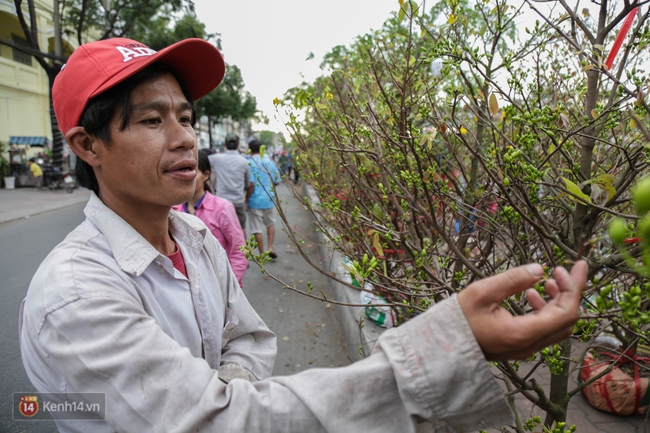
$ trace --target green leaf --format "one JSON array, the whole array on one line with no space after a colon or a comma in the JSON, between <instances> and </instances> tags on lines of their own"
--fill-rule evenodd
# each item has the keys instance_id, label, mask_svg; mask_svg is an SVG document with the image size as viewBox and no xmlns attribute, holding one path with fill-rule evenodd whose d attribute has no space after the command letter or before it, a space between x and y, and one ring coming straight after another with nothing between
<instances>
[{"instance_id":1,"label":"green leaf","mask_svg":"<svg viewBox=\"0 0 650 433\"><path fill-rule=\"evenodd\" d=\"M372 211L375 216L376 216L378 220L381 220L383 216L383 212L381 208L378 203L374 203Z\"/></svg>"},{"instance_id":2,"label":"green leaf","mask_svg":"<svg viewBox=\"0 0 650 433\"><path fill-rule=\"evenodd\" d=\"M406 6L402 5L399 10L398 15L398 22L401 23L402 23L406 15L405 7Z\"/></svg>"},{"instance_id":3,"label":"green leaf","mask_svg":"<svg viewBox=\"0 0 650 433\"><path fill-rule=\"evenodd\" d=\"M382 246L381 245L379 238L379 233L377 232L375 232L373 236L373 245L378 255L382 256L384 255Z\"/></svg>"},{"instance_id":4,"label":"green leaf","mask_svg":"<svg viewBox=\"0 0 650 433\"><path fill-rule=\"evenodd\" d=\"M491 93L489 97L489 102L488 102L490 113L491 111L492 116L496 116L498 112L499 108L498 102L495 94Z\"/></svg>"},{"instance_id":5,"label":"green leaf","mask_svg":"<svg viewBox=\"0 0 650 433\"><path fill-rule=\"evenodd\" d=\"M417 3L413 0L411 0L410 3L410 9L412 13L413 17L417 17L419 12L419 8Z\"/></svg>"},{"instance_id":6,"label":"green leaf","mask_svg":"<svg viewBox=\"0 0 650 433\"><path fill-rule=\"evenodd\" d=\"M590 197L583 193L577 185L571 181L563 177L561 179L565 182L566 188L571 195L568 196L574 200L581 201L591 204L592 202Z\"/></svg>"},{"instance_id":7,"label":"green leaf","mask_svg":"<svg viewBox=\"0 0 650 433\"><path fill-rule=\"evenodd\" d=\"M608 201L616 194L616 190L613 185L614 181L614 175L610 174L603 174L593 179L593 183L597 184L606 190L608 195Z\"/></svg>"}]
</instances>

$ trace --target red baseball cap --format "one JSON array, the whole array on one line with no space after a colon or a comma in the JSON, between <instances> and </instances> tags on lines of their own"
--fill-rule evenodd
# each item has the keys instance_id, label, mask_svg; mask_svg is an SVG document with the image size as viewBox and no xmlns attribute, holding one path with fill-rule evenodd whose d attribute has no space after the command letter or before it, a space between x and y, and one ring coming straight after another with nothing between
<instances>
[{"instance_id":1,"label":"red baseball cap","mask_svg":"<svg viewBox=\"0 0 650 433\"><path fill-rule=\"evenodd\" d=\"M225 63L217 48L205 40L194 38L181 41L157 52L143 44L134 40L123 38L113 38L80 45L72 54L55 79L52 90L53 105L60 130L65 134L79 123L82 114L88 101L94 97L104 92L155 62L165 63L181 76L194 101L200 98L215 88L221 81L225 73Z\"/></svg>"}]
</instances>

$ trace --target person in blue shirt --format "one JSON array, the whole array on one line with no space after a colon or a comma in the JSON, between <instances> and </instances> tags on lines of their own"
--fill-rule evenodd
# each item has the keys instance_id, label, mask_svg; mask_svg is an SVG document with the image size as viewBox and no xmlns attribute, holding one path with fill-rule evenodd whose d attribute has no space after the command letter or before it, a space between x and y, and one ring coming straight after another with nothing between
<instances>
[{"instance_id":1,"label":"person in blue shirt","mask_svg":"<svg viewBox=\"0 0 650 433\"><path fill-rule=\"evenodd\" d=\"M260 253L264 252L264 245L263 232L266 227L268 243L268 254L273 259L277 258L277 254L274 249L275 223L274 215L275 211L275 186L279 184L281 180L281 173L273 161L268 158L261 158L260 153L261 141L254 139L249 144L249 148L251 152L251 157L249 161L250 166L251 180L255 186L253 192L248 201L249 225L257 243Z\"/></svg>"}]
</instances>

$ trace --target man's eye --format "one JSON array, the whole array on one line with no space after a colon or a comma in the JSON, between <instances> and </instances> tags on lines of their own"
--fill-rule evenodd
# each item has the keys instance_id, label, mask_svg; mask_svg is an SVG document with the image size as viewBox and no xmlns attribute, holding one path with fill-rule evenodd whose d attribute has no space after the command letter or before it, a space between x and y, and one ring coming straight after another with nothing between
<instances>
[{"instance_id":1,"label":"man's eye","mask_svg":"<svg viewBox=\"0 0 650 433\"><path fill-rule=\"evenodd\" d=\"M189 116L183 116L182 118L181 116L180 122L183 123L191 123L191 117Z\"/></svg>"},{"instance_id":2,"label":"man's eye","mask_svg":"<svg viewBox=\"0 0 650 433\"><path fill-rule=\"evenodd\" d=\"M162 121L158 118L151 118L143 121L145 124L150 125L156 125L160 123Z\"/></svg>"}]
</instances>

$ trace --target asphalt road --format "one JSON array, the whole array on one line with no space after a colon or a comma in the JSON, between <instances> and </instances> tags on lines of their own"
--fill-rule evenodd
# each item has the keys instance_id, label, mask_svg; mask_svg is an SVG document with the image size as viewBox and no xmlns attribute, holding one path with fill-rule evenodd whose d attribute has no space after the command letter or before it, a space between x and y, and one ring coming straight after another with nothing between
<instances>
[{"instance_id":1,"label":"asphalt road","mask_svg":"<svg viewBox=\"0 0 650 433\"><path fill-rule=\"evenodd\" d=\"M259 266L252 262L243 280L244 291L252 304L270 328L278 336L278 353L273 375L287 375L315 367L335 367L349 364L347 343L337 310L331 303L311 299L287 289L282 289L282 285L261 274ZM309 280L314 286L313 293L318 294L321 290L328 298L332 298L328 279L305 262L297 248L290 240L280 218L276 216L276 239L274 243L278 258L265 265L266 270L288 284L294 283L302 290L307 290L306 284ZM299 238L305 242L301 245L310 259L320 263L321 259L311 215L294 199L285 185L281 184L277 190L290 227L299 233ZM265 234L265 246L267 242Z\"/></svg>"},{"instance_id":2,"label":"asphalt road","mask_svg":"<svg viewBox=\"0 0 650 433\"><path fill-rule=\"evenodd\" d=\"M12 392L34 391L22 367L18 342L18 311L32 276L49 251L83 220L83 203L0 225L0 274L2 278L0 288L0 345L0 433L57 433L53 422L12 421ZM350 364L344 333L335 308L327 302L316 301L282 288L280 284L262 275L257 265L252 263L244 278L244 290L251 303L278 337L278 354L273 375L287 375L314 367L330 367ZM287 282L294 282L303 288L308 280L316 287L315 292L321 290L327 295L329 290L328 279L306 264L295 247L289 240L278 217L275 247L279 258L266 265L267 269ZM310 216L297 202L290 198L290 191L283 184L278 188L279 195L289 202L284 205L290 226L300 233L310 257L318 260L319 253L317 245L310 243L316 239Z\"/></svg>"},{"instance_id":3,"label":"asphalt road","mask_svg":"<svg viewBox=\"0 0 650 433\"><path fill-rule=\"evenodd\" d=\"M12 393L30 391L34 390L25 373L21 362L18 341L18 315L20 304L26 293L32 277L41 262L52 249L72 230L84 219L83 210L84 205L76 205L70 207L6 223L0 225L0 275L2 276L0 288L0 330L0 348L0 432L23 433L54 433L59 432L53 422L42 421L34 422L12 420Z\"/></svg>"}]
</instances>

